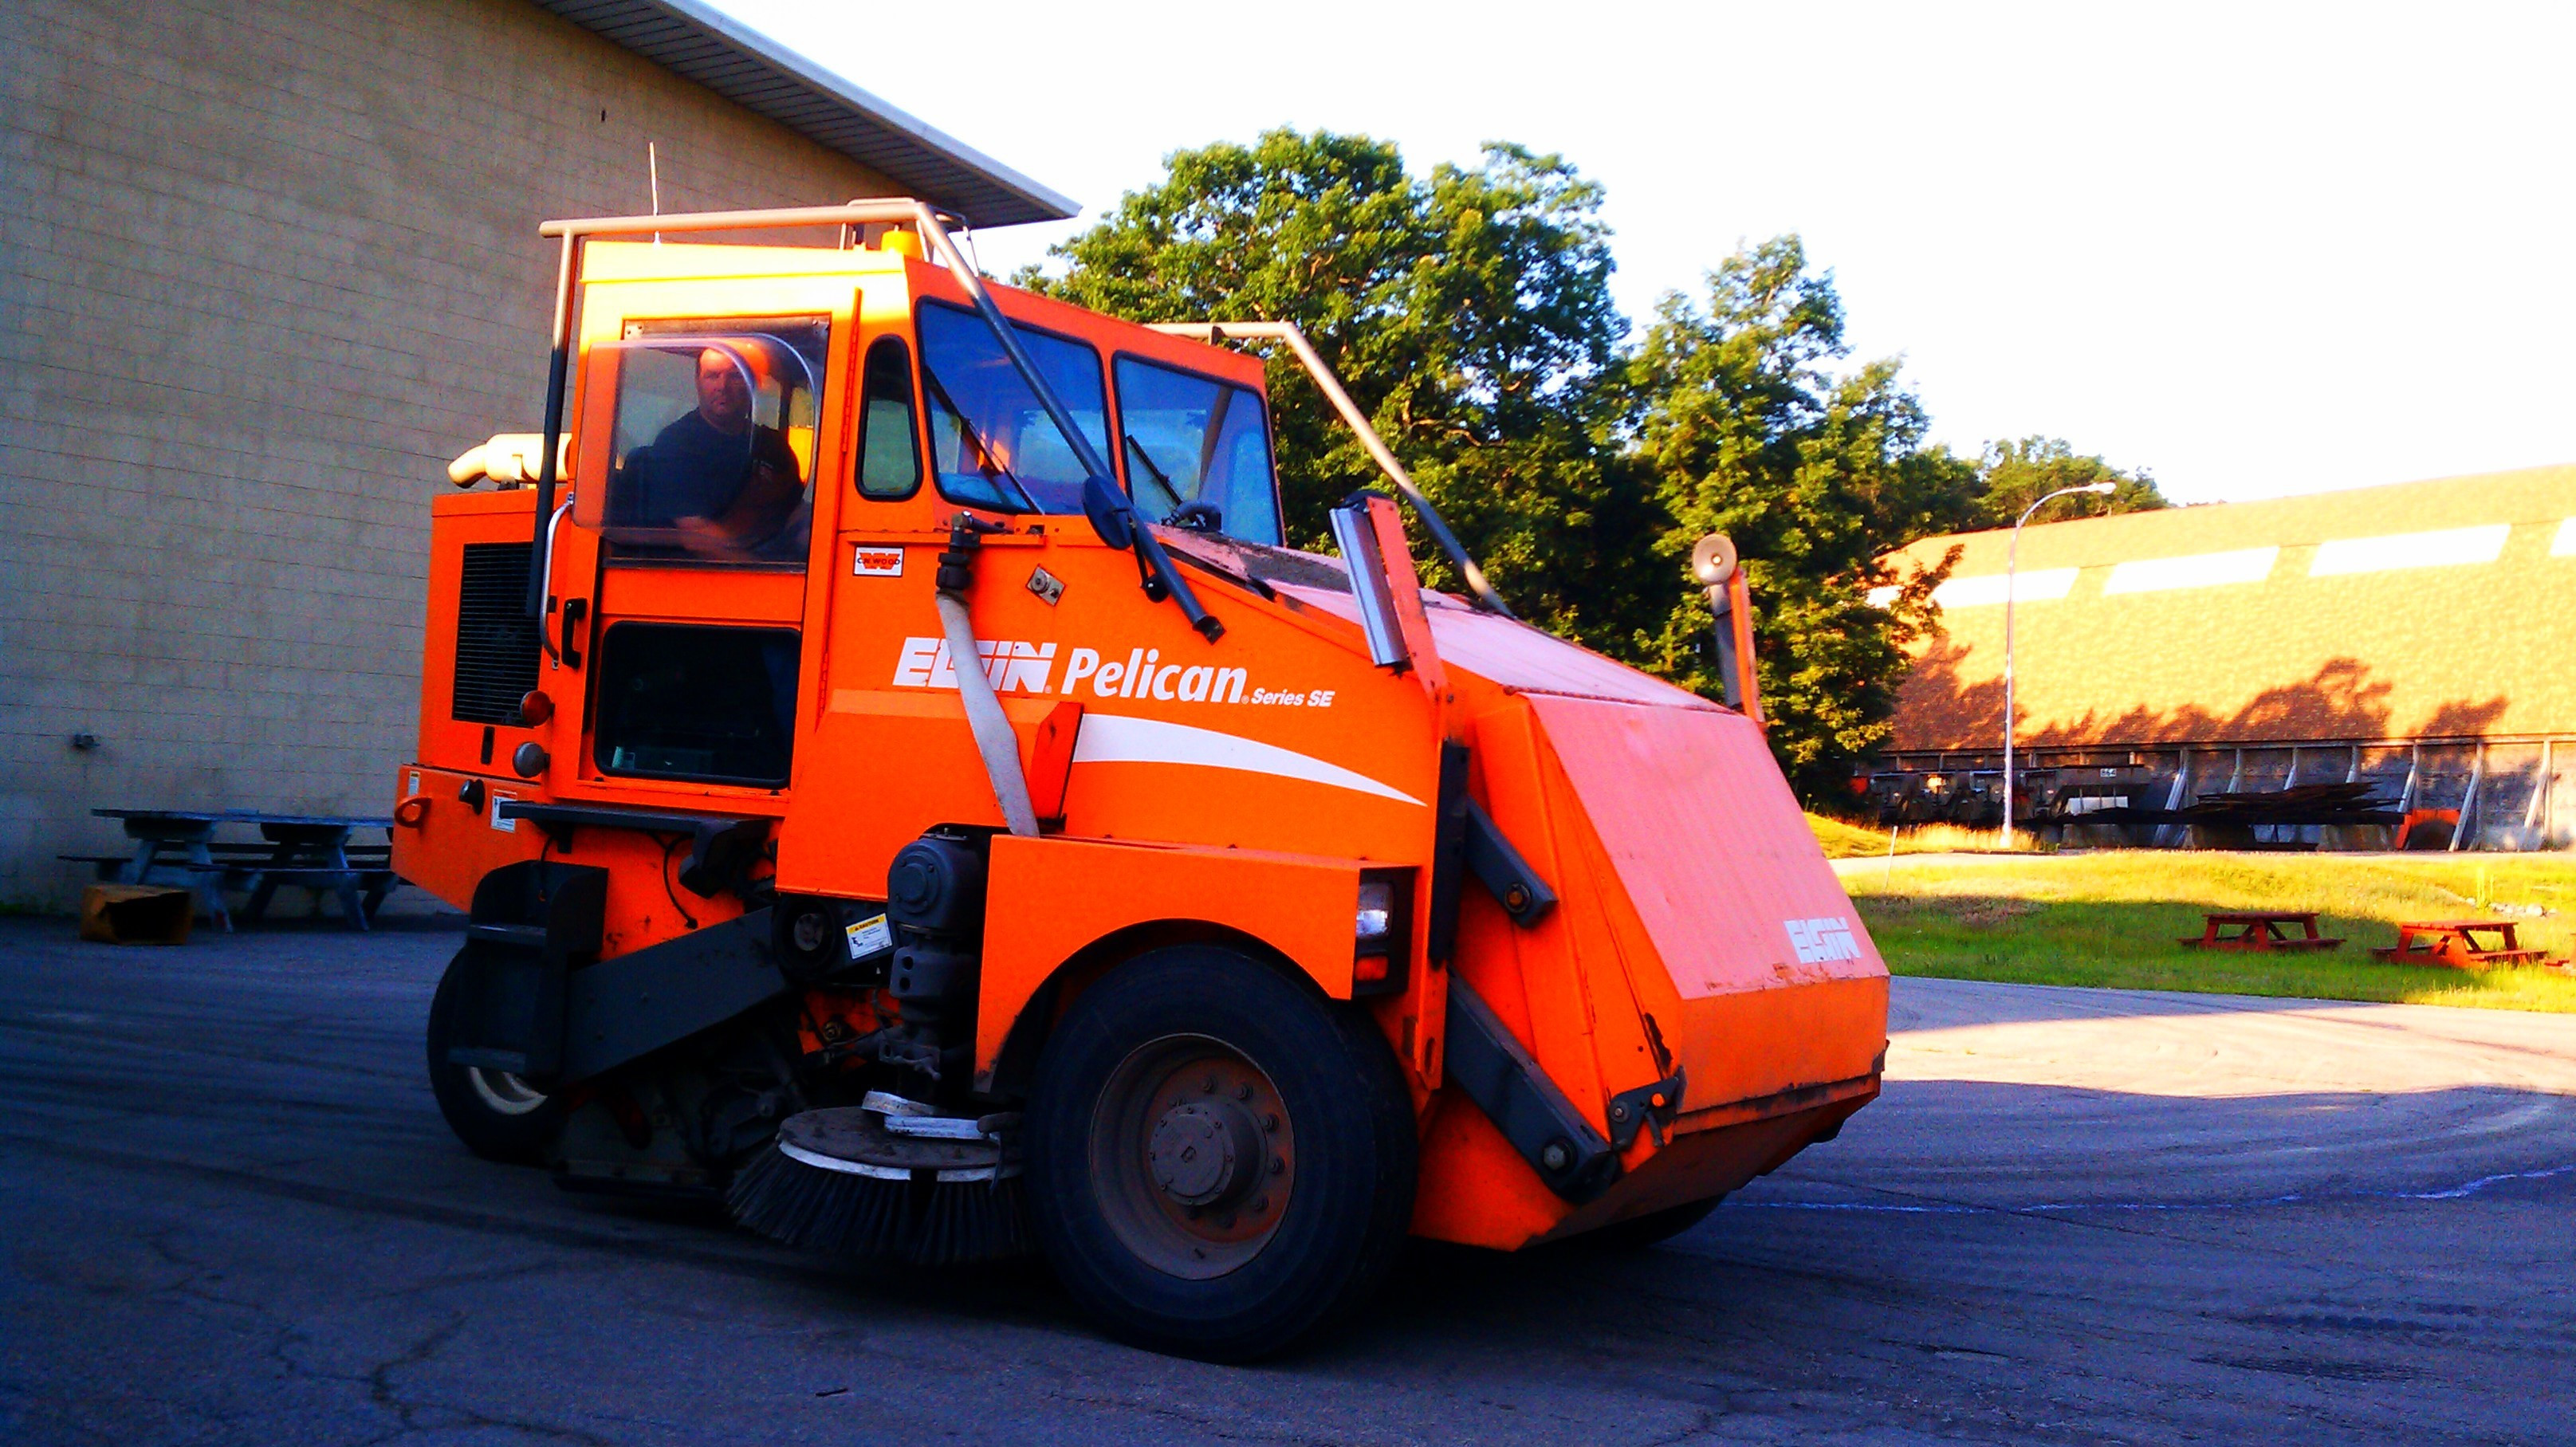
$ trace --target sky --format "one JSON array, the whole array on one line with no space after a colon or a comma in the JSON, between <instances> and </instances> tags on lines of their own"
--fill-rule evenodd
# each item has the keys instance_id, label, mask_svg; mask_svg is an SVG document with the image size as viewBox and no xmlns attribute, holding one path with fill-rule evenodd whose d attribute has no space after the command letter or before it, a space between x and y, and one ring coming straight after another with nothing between
<instances>
[{"instance_id":1,"label":"sky","mask_svg":"<svg viewBox=\"0 0 2576 1447\"><path fill-rule=\"evenodd\" d=\"M2576 6L1739 4L1372 4L852 5L840 0L716 0L722 8L917 117L1080 202L1091 220L1160 176L1167 153L1285 125L1391 139L1418 173L1504 139L1563 156L1606 188L1620 305L1633 323L1744 244L1793 231L1840 288L1855 359L1899 356L1941 442L1971 454L1992 438L2046 435L2152 475L2175 501L2241 500L2576 460L2576 269L2568 265L2576 201L2576 119L2566 101ZM1006 274L1084 223L982 232L985 267Z\"/></svg>"}]
</instances>

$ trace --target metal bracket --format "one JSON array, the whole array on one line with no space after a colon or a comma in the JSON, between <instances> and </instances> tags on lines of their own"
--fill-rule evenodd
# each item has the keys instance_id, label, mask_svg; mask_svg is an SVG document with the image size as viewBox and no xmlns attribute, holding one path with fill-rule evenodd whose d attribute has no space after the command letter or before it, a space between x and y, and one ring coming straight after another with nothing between
<instances>
[{"instance_id":1,"label":"metal bracket","mask_svg":"<svg viewBox=\"0 0 2576 1447\"><path fill-rule=\"evenodd\" d=\"M1618 1149L1589 1123L1465 980L1453 976L1448 983L1446 1076L1478 1105L1555 1194L1579 1204L1600 1196L1621 1174Z\"/></svg>"},{"instance_id":2,"label":"metal bracket","mask_svg":"<svg viewBox=\"0 0 2576 1447\"><path fill-rule=\"evenodd\" d=\"M1431 884L1429 954L1434 963L1446 963L1454 948L1463 878L1472 875L1502 906L1519 927L1532 927L1559 902L1554 892L1519 853L1492 818L1466 791L1469 749L1454 741L1443 744Z\"/></svg>"},{"instance_id":3,"label":"metal bracket","mask_svg":"<svg viewBox=\"0 0 2576 1447\"><path fill-rule=\"evenodd\" d=\"M748 886L748 873L773 821L764 817L745 818L652 811L600 805L568 805L536 800L505 799L495 807L501 820L529 819L548 835L557 850L570 851L576 829L587 828L685 836L691 840L690 854L678 874L678 884L707 899L729 890L755 907L764 902Z\"/></svg>"},{"instance_id":4,"label":"metal bracket","mask_svg":"<svg viewBox=\"0 0 2576 1447\"><path fill-rule=\"evenodd\" d=\"M766 910L756 911L572 972L566 986L562 1084L591 1077L725 1023L794 988L769 953L771 922Z\"/></svg>"},{"instance_id":5,"label":"metal bracket","mask_svg":"<svg viewBox=\"0 0 2576 1447\"><path fill-rule=\"evenodd\" d=\"M1651 1128L1658 1147L1667 1142L1667 1129L1679 1111L1685 1083L1684 1072L1677 1068L1667 1078L1612 1096L1608 1105L1609 1140L1614 1150L1624 1152L1633 1142L1641 1127Z\"/></svg>"},{"instance_id":6,"label":"metal bracket","mask_svg":"<svg viewBox=\"0 0 2576 1447\"><path fill-rule=\"evenodd\" d=\"M1466 829L1466 865L1519 927L1532 927L1554 907L1558 898L1519 853L1481 806L1471 798L1463 800Z\"/></svg>"}]
</instances>

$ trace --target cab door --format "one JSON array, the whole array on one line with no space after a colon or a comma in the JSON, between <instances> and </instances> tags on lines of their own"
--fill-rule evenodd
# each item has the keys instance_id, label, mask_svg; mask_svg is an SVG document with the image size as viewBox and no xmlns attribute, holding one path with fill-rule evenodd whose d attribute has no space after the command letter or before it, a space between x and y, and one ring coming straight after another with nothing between
<instances>
[{"instance_id":1,"label":"cab door","mask_svg":"<svg viewBox=\"0 0 2576 1447\"><path fill-rule=\"evenodd\" d=\"M806 723L821 639L807 626L813 574L832 522L817 515L818 483L839 466L841 411L830 383L852 321L845 300L837 308L814 287L774 283L594 285L586 301L580 469L571 524L593 551L587 599L561 588L562 604L588 612L584 727L562 791L606 802L750 815L782 813Z\"/></svg>"}]
</instances>

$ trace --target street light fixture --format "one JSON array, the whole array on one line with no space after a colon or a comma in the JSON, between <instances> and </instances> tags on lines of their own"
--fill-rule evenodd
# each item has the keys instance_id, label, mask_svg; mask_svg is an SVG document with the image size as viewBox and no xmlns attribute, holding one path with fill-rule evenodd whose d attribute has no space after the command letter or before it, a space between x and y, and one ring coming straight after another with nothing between
<instances>
[{"instance_id":1,"label":"street light fixture","mask_svg":"<svg viewBox=\"0 0 2576 1447\"><path fill-rule=\"evenodd\" d=\"M2004 678L2005 692L2002 843L2006 852L2014 848L2015 746L2014 621L2018 544L2022 527L2041 506L2058 497L2077 494L2108 495L2116 491L2115 483L2099 482L2055 490L2032 502L2015 522L2008 551L2006 606L2004 626Z\"/></svg>"}]
</instances>

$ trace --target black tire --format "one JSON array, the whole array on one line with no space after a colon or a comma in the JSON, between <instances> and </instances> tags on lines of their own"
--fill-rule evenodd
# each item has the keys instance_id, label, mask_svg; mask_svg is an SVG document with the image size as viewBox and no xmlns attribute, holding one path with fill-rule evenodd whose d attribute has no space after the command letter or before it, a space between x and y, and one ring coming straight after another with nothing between
<instances>
[{"instance_id":1,"label":"black tire","mask_svg":"<svg viewBox=\"0 0 2576 1447\"><path fill-rule=\"evenodd\" d=\"M1724 1197L1719 1197L1667 1208L1641 1216L1619 1221L1572 1239L1577 1243L1615 1251L1642 1250L1667 1240L1699 1224L1713 1212Z\"/></svg>"},{"instance_id":2,"label":"black tire","mask_svg":"<svg viewBox=\"0 0 2576 1447\"><path fill-rule=\"evenodd\" d=\"M433 996L426 1033L426 1058L430 1082L441 1113L457 1138L478 1156L497 1161L522 1164L543 1163L551 1153L562 1130L565 1114L560 1102L534 1090L513 1074L457 1065L447 1060L456 1003L456 962L452 961Z\"/></svg>"},{"instance_id":3,"label":"black tire","mask_svg":"<svg viewBox=\"0 0 2576 1447\"><path fill-rule=\"evenodd\" d=\"M1365 1014L1228 947L1185 945L1155 950L1122 964L1079 998L1047 1043L1039 1061L1027 1118L1027 1167L1039 1238L1052 1268L1069 1292L1116 1335L1152 1350L1210 1361L1240 1362L1275 1353L1352 1312L1375 1292L1402 1246L1415 1198L1416 1138L1410 1098L1389 1048Z\"/></svg>"}]
</instances>

